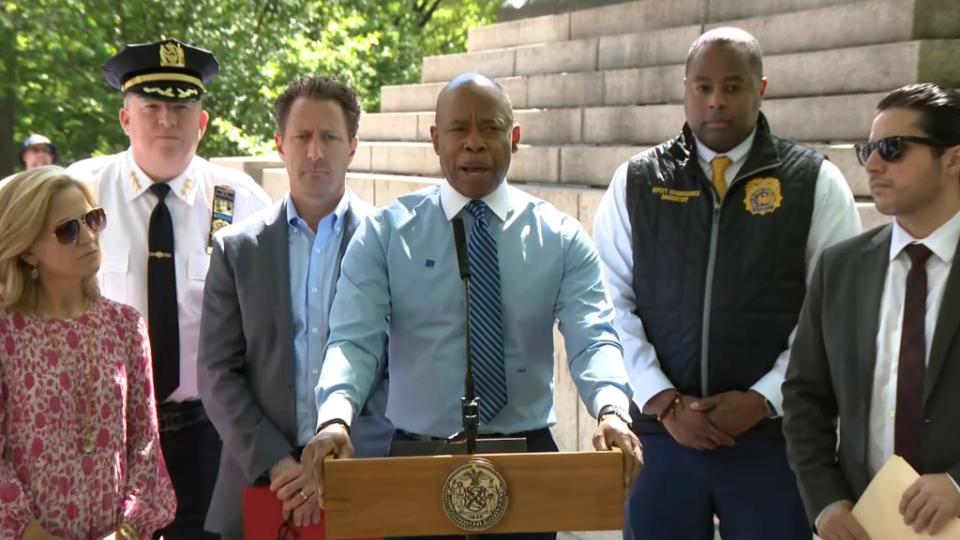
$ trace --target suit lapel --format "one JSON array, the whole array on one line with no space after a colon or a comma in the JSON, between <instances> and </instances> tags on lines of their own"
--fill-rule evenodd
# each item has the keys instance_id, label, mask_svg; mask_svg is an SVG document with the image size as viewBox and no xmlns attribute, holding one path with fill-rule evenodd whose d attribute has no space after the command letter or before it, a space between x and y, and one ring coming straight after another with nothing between
<instances>
[{"instance_id":1,"label":"suit lapel","mask_svg":"<svg viewBox=\"0 0 960 540\"><path fill-rule=\"evenodd\" d=\"M929 353L929 360L925 376L924 405L929 399L936 384L939 374L946 362L951 343L954 339L960 325L960 264L957 264L957 256L960 256L960 250L955 255L948 276Z\"/></svg>"},{"instance_id":2,"label":"suit lapel","mask_svg":"<svg viewBox=\"0 0 960 540\"><path fill-rule=\"evenodd\" d=\"M891 235L891 227L887 226L879 232L865 248L862 256L858 258L857 285L857 293L855 297L857 304L856 333L857 348L859 352L858 365L858 380L850 382L857 386L856 390L862 391L865 399L864 410L869 412L872 395L872 385L877 355L876 344L880 315L880 310L886 276L889 264L889 250Z\"/></svg>"},{"instance_id":3,"label":"suit lapel","mask_svg":"<svg viewBox=\"0 0 960 540\"><path fill-rule=\"evenodd\" d=\"M268 292L266 305L271 306L278 326L278 334L287 339L281 339L280 347L284 358L288 358L288 381L294 382L293 348L292 313L290 286L289 247L288 224L286 218L288 200L279 205L279 212L272 223L267 223L261 235L258 260L262 265L265 288Z\"/></svg>"}]
</instances>

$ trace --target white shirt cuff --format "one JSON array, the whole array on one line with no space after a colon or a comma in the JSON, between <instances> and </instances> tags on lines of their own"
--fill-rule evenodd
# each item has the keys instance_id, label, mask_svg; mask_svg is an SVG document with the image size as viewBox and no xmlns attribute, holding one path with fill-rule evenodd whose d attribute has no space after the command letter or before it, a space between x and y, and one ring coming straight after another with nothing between
<instances>
[{"instance_id":1,"label":"white shirt cuff","mask_svg":"<svg viewBox=\"0 0 960 540\"><path fill-rule=\"evenodd\" d=\"M354 418L354 409L352 403L345 396L333 394L322 404L318 411L317 430L322 425L336 419L343 420L347 425L351 425Z\"/></svg>"},{"instance_id":2,"label":"white shirt cuff","mask_svg":"<svg viewBox=\"0 0 960 540\"><path fill-rule=\"evenodd\" d=\"M778 417L782 415L782 400L783 402L781 387L784 381L783 377L780 373L768 372L749 388L759 393L772 405L774 412Z\"/></svg>"},{"instance_id":3,"label":"white shirt cuff","mask_svg":"<svg viewBox=\"0 0 960 540\"><path fill-rule=\"evenodd\" d=\"M814 523L815 531L819 531L819 526L823 516L827 511L836 505L845 503L847 504L851 504L850 501L844 500L840 500L832 503L823 508L816 518Z\"/></svg>"},{"instance_id":4,"label":"white shirt cuff","mask_svg":"<svg viewBox=\"0 0 960 540\"><path fill-rule=\"evenodd\" d=\"M624 392L617 388L612 386L605 386L597 391L593 401L591 413L595 419L601 408L607 405L612 405L623 411L629 411L629 397Z\"/></svg>"},{"instance_id":5,"label":"white shirt cuff","mask_svg":"<svg viewBox=\"0 0 960 540\"><path fill-rule=\"evenodd\" d=\"M660 369L652 369L646 372L644 376L635 381L631 379L631 385L634 385L634 400L638 407L643 411L648 401L661 392L670 389L675 388L673 384Z\"/></svg>"},{"instance_id":6,"label":"white shirt cuff","mask_svg":"<svg viewBox=\"0 0 960 540\"><path fill-rule=\"evenodd\" d=\"M949 478L956 488L957 488L958 492L960 492L960 484L948 473L946 473L947 477Z\"/></svg>"}]
</instances>

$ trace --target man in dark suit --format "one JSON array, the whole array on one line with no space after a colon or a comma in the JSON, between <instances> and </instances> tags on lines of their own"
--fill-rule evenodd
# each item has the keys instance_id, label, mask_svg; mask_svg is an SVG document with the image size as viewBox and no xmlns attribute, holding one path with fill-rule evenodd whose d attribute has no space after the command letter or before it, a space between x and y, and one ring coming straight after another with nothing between
<instances>
[{"instance_id":1,"label":"man in dark suit","mask_svg":"<svg viewBox=\"0 0 960 540\"><path fill-rule=\"evenodd\" d=\"M894 453L906 459L922 476L903 494L899 508L906 524L919 532L935 534L953 517L960 515L960 435L956 416L960 406L960 265L955 264L960 231L960 92L934 84L917 84L894 90L879 103L868 143L857 145L858 156L868 172L871 191L879 211L895 217L893 223L862 234L825 251L811 281L800 319L783 389L784 425L789 461L796 474L809 519L824 540L869 538L850 511L875 473Z\"/></svg>"},{"instance_id":2,"label":"man in dark suit","mask_svg":"<svg viewBox=\"0 0 960 540\"><path fill-rule=\"evenodd\" d=\"M243 539L242 491L251 484L267 482L283 503L284 515L296 526L318 523L321 516L315 489L300 464L301 447L313 437L317 426L316 389L329 330L328 317L345 248L357 227L373 209L345 187L345 173L356 149L360 108L354 91L338 81L320 77L305 77L292 82L276 103L276 145L290 178L290 192L278 203L243 222L223 230L215 238L210 269L205 287L198 366L200 394L210 417L224 441L220 469L206 525L227 539ZM386 401L385 360L381 358L366 406L351 434L358 457L385 456L394 429L384 416Z\"/></svg>"}]
</instances>

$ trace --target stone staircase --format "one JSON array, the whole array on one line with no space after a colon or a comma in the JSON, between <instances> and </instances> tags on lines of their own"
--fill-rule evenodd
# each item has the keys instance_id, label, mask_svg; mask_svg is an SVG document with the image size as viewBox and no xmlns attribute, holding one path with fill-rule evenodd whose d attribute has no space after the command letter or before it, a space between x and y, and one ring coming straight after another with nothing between
<instances>
[{"instance_id":1,"label":"stone staircase","mask_svg":"<svg viewBox=\"0 0 960 540\"><path fill-rule=\"evenodd\" d=\"M361 117L359 147L347 180L358 194L376 205L386 205L399 195L437 182L441 172L428 137L437 95L447 80L465 71L480 71L499 78L510 95L523 140L509 173L510 182L549 201L591 230L594 212L615 168L630 156L676 135L683 122L683 66L689 45L703 30L730 24L755 34L764 50L764 71L770 82L763 109L776 135L807 143L828 155L842 170L854 192L865 229L887 221L870 202L866 177L853 152L852 143L867 138L876 103L887 91L910 82L937 81L960 87L960 0L643 0L511 21L470 30L466 53L423 58L421 83L383 87L380 111ZM562 450L587 450L595 422L582 408L566 369L557 373L557 438ZM287 189L286 171L275 157L257 158L221 158L215 161L248 171L276 198ZM558 357L563 364L562 338L557 335Z\"/></svg>"}]
</instances>

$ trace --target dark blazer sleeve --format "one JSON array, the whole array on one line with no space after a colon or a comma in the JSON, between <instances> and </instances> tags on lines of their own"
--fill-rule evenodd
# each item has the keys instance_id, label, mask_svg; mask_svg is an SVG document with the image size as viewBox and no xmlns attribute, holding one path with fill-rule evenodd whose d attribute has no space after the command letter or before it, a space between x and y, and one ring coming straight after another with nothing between
<instances>
[{"instance_id":1,"label":"dark blazer sleeve","mask_svg":"<svg viewBox=\"0 0 960 540\"><path fill-rule=\"evenodd\" d=\"M247 481L253 483L286 455L290 455L293 449L281 431L264 414L251 392L247 376L246 344L235 276L236 271L225 251L224 238L216 238L214 244L205 285L198 357L198 382L200 395L208 415L223 440L224 446L243 471ZM238 242L243 237L230 237Z\"/></svg>"},{"instance_id":2,"label":"dark blazer sleeve","mask_svg":"<svg viewBox=\"0 0 960 540\"><path fill-rule=\"evenodd\" d=\"M811 524L826 506L838 500L856 500L838 463L837 452L837 430L838 406L823 334L823 322L824 280L829 259L826 252L818 263L811 281L799 319L796 336L792 347L785 381L782 388L784 417L783 428L786 439L788 460L797 477L801 495Z\"/></svg>"}]
</instances>

